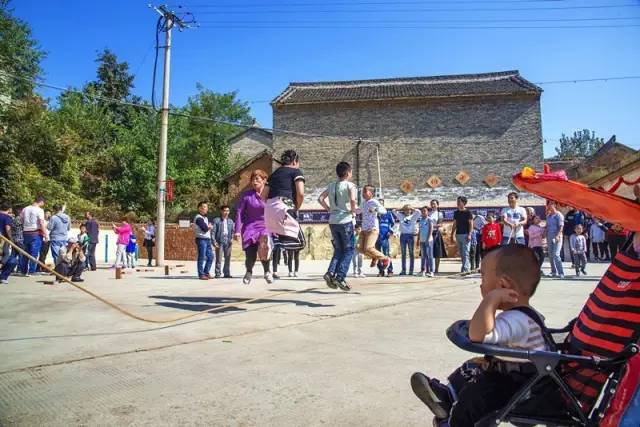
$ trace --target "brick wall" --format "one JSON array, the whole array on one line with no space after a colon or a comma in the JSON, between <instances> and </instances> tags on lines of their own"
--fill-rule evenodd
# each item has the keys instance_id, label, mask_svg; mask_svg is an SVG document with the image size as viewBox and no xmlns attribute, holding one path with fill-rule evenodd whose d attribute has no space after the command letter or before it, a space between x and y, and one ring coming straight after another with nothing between
<instances>
[{"instance_id":1,"label":"brick wall","mask_svg":"<svg viewBox=\"0 0 640 427\"><path fill-rule=\"evenodd\" d=\"M375 144L362 143L359 148L360 168L357 167L357 138L380 140L381 176L386 199L401 202L406 196L398 190L403 179L413 182L417 193L426 190L426 179L435 174L443 180L442 190L460 186L454 179L459 170L465 170L472 178L464 187L482 192L488 188L482 181L491 172L500 177L500 198L509 190L510 177L527 164L541 169L543 159L539 97L528 96L495 97L490 98L455 99L435 101L431 100L274 106L274 128L315 134L338 135L347 137L305 137L282 133L274 134L274 149L276 158L284 149L293 148L299 152L309 191L308 201L312 201L316 191L335 179L335 163L344 160L354 165L354 181L360 180L360 184L371 183L378 186L378 174ZM456 189L448 198L461 191Z\"/></svg>"},{"instance_id":2,"label":"brick wall","mask_svg":"<svg viewBox=\"0 0 640 427\"><path fill-rule=\"evenodd\" d=\"M250 179L252 172L256 169L260 169L264 171L269 175L272 170L272 157L268 154L262 157L261 157L246 167L238 171L231 177L227 179L227 188L221 199L222 203L227 204L233 207L237 202L239 194L249 189L250 187Z\"/></svg>"}]
</instances>

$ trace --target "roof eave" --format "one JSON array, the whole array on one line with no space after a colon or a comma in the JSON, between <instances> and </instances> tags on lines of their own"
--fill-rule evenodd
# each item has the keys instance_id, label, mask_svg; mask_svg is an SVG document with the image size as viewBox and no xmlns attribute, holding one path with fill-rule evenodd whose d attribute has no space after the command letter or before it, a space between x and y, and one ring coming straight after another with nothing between
<instances>
[{"instance_id":1,"label":"roof eave","mask_svg":"<svg viewBox=\"0 0 640 427\"><path fill-rule=\"evenodd\" d=\"M521 92L509 92L493 93L471 94L451 95L435 96L398 97L382 98L354 99L345 99L335 100L331 99L314 101L300 102L293 102L289 101L277 102L274 100L271 105L276 106L301 105L346 103L356 103L375 102L394 101L417 100L438 100L445 99L468 98L491 97L532 95L535 96L539 96L542 94L538 91L532 90L531 91Z\"/></svg>"}]
</instances>

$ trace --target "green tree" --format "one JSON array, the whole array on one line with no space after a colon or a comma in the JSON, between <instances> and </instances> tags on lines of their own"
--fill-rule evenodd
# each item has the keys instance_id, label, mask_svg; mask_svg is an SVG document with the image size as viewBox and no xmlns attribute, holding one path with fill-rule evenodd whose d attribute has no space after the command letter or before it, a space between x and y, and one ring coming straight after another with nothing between
<instances>
[{"instance_id":1,"label":"green tree","mask_svg":"<svg viewBox=\"0 0 640 427\"><path fill-rule=\"evenodd\" d=\"M9 7L10 0L0 0L0 107L7 104L9 100L18 100L31 96L34 86L34 81L41 73L40 62L45 55L32 35L31 30L26 23L12 16L12 11Z\"/></svg>"},{"instance_id":2,"label":"green tree","mask_svg":"<svg viewBox=\"0 0 640 427\"><path fill-rule=\"evenodd\" d=\"M594 131L586 129L580 131L575 131L572 136L567 136L563 133L559 141L560 145L556 149L556 157L560 159L569 159L579 157L587 157L595 153L604 143L604 139L596 136Z\"/></svg>"}]
</instances>

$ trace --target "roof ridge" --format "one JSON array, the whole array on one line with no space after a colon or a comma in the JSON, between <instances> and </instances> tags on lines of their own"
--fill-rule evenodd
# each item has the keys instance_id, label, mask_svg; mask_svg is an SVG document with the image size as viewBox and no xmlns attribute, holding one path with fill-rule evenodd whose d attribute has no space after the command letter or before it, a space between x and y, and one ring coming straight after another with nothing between
<instances>
[{"instance_id":1,"label":"roof ridge","mask_svg":"<svg viewBox=\"0 0 640 427\"><path fill-rule=\"evenodd\" d=\"M353 85L365 85L371 83L381 83L379 84L395 83L399 84L406 83L412 83L431 82L436 81L444 83L448 82L464 80L471 80L475 81L490 80L520 76L519 70L508 70L504 71L483 73L458 74L448 75L424 76L404 77L381 78L354 80L341 80L329 81L307 82L290 82L288 86L297 87L306 87L329 86L333 85L342 87Z\"/></svg>"}]
</instances>

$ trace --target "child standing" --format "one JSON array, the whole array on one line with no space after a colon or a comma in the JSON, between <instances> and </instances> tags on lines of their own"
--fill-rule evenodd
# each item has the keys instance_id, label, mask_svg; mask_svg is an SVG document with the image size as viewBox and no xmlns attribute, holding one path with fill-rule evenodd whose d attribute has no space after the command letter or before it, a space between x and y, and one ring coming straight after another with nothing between
<instances>
[{"instance_id":1,"label":"child standing","mask_svg":"<svg viewBox=\"0 0 640 427\"><path fill-rule=\"evenodd\" d=\"M574 234L570 238L570 242L571 252L574 259L576 274L577 277L581 274L586 275L586 269L587 259L586 254L587 244L585 236L583 234L583 228L581 224L577 224L574 228Z\"/></svg>"},{"instance_id":2,"label":"child standing","mask_svg":"<svg viewBox=\"0 0 640 427\"><path fill-rule=\"evenodd\" d=\"M87 232L86 226L84 224L80 226L80 232L77 237L78 243L82 251L85 256L85 269L89 268L88 261L89 261L86 256L87 254L90 241L90 238Z\"/></svg>"},{"instance_id":3,"label":"child standing","mask_svg":"<svg viewBox=\"0 0 640 427\"><path fill-rule=\"evenodd\" d=\"M542 266L544 260L543 239L546 232L545 227L541 226L541 221L540 216L534 215L531 223L528 229L528 247L532 249L539 261L540 266Z\"/></svg>"},{"instance_id":4,"label":"child standing","mask_svg":"<svg viewBox=\"0 0 640 427\"><path fill-rule=\"evenodd\" d=\"M354 233L353 240L355 251L352 259L353 273L353 277L357 278L358 277L366 277L362 272L363 258L363 254L356 248L358 248L361 231L361 224L356 224L354 229Z\"/></svg>"},{"instance_id":5,"label":"child standing","mask_svg":"<svg viewBox=\"0 0 640 427\"><path fill-rule=\"evenodd\" d=\"M137 239L135 233L131 233L126 249L127 267L130 268L135 268L136 264Z\"/></svg>"},{"instance_id":6,"label":"child standing","mask_svg":"<svg viewBox=\"0 0 640 427\"><path fill-rule=\"evenodd\" d=\"M419 221L419 240L421 260L421 275L423 276L434 277L434 268L435 268L433 256L433 224L429 215L429 209L425 206L420 209L421 217Z\"/></svg>"},{"instance_id":7,"label":"child standing","mask_svg":"<svg viewBox=\"0 0 640 427\"><path fill-rule=\"evenodd\" d=\"M483 253L500 244L502 240L502 234L500 224L496 223L494 214L489 213L486 218L488 223L484 225L481 232L481 244Z\"/></svg>"},{"instance_id":8,"label":"child standing","mask_svg":"<svg viewBox=\"0 0 640 427\"><path fill-rule=\"evenodd\" d=\"M605 229L602 221L595 217L589 229L589 232L591 238L593 254L593 261L603 261L607 259L609 255L608 250L607 244L605 238Z\"/></svg>"},{"instance_id":9,"label":"child standing","mask_svg":"<svg viewBox=\"0 0 640 427\"><path fill-rule=\"evenodd\" d=\"M406 258L409 257L409 275L413 275L414 265L414 247L415 245L414 238L417 222L421 216L420 211L414 210L411 205L408 204L403 206L402 210L396 213L400 226L400 239L402 263L400 275L403 276L407 274L406 265Z\"/></svg>"}]
</instances>

